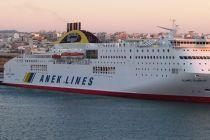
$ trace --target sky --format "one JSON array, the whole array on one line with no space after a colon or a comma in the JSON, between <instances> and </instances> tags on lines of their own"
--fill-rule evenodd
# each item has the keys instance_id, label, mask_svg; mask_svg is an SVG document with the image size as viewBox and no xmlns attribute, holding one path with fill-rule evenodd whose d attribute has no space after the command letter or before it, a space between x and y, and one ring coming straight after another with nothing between
<instances>
[{"instance_id":1,"label":"sky","mask_svg":"<svg viewBox=\"0 0 210 140\"><path fill-rule=\"evenodd\" d=\"M0 30L7 29L15 29L19 31L28 31L26 32L45 30L51 30L66 31L66 22L73 22L82 21L82 28L94 32L110 32L125 31L130 33L133 32L142 32L149 33L162 31L156 27L159 26L172 27L172 19L175 19L180 28L180 32L186 32L190 30L193 30L200 33L210 33L210 0L0 0Z\"/></svg>"}]
</instances>

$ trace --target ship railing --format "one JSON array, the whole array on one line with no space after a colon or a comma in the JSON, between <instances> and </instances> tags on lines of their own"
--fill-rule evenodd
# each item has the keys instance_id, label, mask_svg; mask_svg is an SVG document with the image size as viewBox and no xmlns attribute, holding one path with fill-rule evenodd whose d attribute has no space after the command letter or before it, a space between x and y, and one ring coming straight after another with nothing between
<instances>
[{"instance_id":1,"label":"ship railing","mask_svg":"<svg viewBox=\"0 0 210 140\"><path fill-rule=\"evenodd\" d=\"M155 40L142 40L139 42L128 42L120 43L119 46L122 47L132 47L130 46L137 47L150 47L156 45L158 45L158 42Z\"/></svg>"}]
</instances>

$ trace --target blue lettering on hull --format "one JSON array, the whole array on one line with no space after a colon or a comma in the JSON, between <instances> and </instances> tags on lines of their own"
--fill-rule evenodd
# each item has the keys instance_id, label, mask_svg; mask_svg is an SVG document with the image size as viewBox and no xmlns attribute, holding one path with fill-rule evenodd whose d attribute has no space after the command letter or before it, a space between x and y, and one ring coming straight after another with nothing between
<instances>
[{"instance_id":1,"label":"blue lettering on hull","mask_svg":"<svg viewBox=\"0 0 210 140\"><path fill-rule=\"evenodd\" d=\"M39 82L42 83L49 83L56 84L54 83L59 84L61 84L62 81L64 84L74 85L78 85L87 86L85 85L91 86L93 85L94 79L93 77L88 77L72 76L66 76L66 77L54 75L41 75Z\"/></svg>"}]
</instances>

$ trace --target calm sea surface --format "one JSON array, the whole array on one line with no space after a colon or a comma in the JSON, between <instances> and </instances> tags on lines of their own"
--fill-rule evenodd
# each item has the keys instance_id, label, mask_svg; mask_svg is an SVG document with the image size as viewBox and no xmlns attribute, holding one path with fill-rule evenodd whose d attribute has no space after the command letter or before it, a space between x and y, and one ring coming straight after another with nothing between
<instances>
[{"instance_id":1,"label":"calm sea surface","mask_svg":"<svg viewBox=\"0 0 210 140\"><path fill-rule=\"evenodd\" d=\"M143 100L138 100L119 98L98 96L74 94L73 93L67 94L62 93L37 90L30 90L0 86L0 140L142 140L189 140L193 139L198 140L210 140L210 104L199 104L176 102L153 101Z\"/></svg>"}]
</instances>

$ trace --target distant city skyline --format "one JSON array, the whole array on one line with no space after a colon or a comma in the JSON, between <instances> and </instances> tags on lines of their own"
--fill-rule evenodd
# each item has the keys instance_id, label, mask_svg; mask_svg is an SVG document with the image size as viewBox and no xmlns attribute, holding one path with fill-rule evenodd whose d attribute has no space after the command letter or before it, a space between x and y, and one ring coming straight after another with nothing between
<instances>
[{"instance_id":1,"label":"distant city skyline","mask_svg":"<svg viewBox=\"0 0 210 140\"><path fill-rule=\"evenodd\" d=\"M20 31L27 31L52 30L65 31L67 22L82 21L82 28L94 32L110 32L125 31L129 33L136 32L146 32L150 33L163 31L155 27L159 25L169 27L172 25L172 19L176 19L178 25L180 25L180 32L186 32L190 30L193 30L200 33L210 33L210 29L209 25L210 21L210 0L173 0L175 1L167 0L108 0L104 1L100 0L78 0L76 1L70 0L19 0L9 0L5 1L2 1L0 7L0 30L9 29L14 29Z\"/></svg>"}]
</instances>

